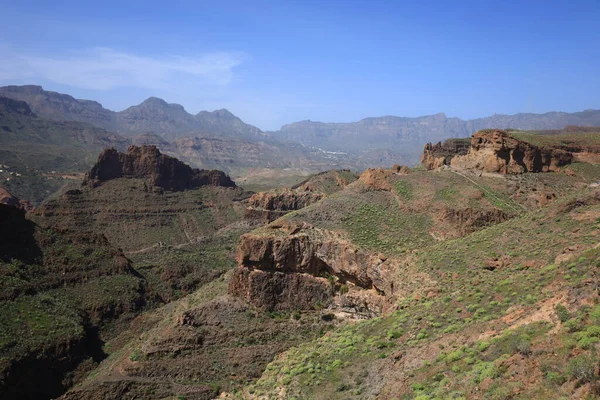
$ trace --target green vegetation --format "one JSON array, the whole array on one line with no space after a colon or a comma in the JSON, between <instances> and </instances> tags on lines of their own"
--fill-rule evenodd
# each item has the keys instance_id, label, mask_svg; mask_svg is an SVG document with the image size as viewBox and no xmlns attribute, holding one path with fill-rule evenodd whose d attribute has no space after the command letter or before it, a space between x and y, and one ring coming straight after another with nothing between
<instances>
[{"instance_id":1,"label":"green vegetation","mask_svg":"<svg viewBox=\"0 0 600 400\"><path fill-rule=\"evenodd\" d=\"M550 308L564 324L557 335L549 336L554 324L550 318L515 327L510 325L523 313L532 313L557 293L552 288L561 287L577 296L597 296L594 290L585 292L585 284L595 277L595 265L600 262L600 250L592 248L575 257L575 261L555 262L556 250L579 243L585 248L594 247L598 223L581 224L581 218L598 213L598 204L586 205L586 199L594 194L585 190L541 211L533 211L463 237L425 246L411 253L411 268L401 272L406 277L412 270L425 271L436 280L440 294L424 298L414 283L410 290L416 295L399 300L397 312L379 318L348 324L329 333L320 339L298 346L270 364L260 380L248 388L258 395L267 397L279 388L284 388L286 396L300 398L345 398L346 393L363 393L370 389L371 375L392 368L392 361L380 370L375 367L382 360L403 360L408 354L422 360L422 367L406 372L410 388L404 398L468 398L478 390L483 390L486 398L507 398L518 392L527 393L526 398L546 398L560 391L565 396L569 396L569 387L559 387L565 382L585 383L597 379L595 349L599 339L600 306L584 308L574 314L562 305ZM391 241L374 240L378 235L364 236L371 226L391 225L390 215L370 204L360 204L351 220L356 224L359 216L364 220L354 232L352 224L347 225L353 241L363 247L390 253ZM531 357L544 364L533 374L541 376L536 384L525 386L521 379L507 380ZM502 268L490 270L487 266L490 260L504 260ZM589 355L580 359L572 353L572 348ZM493 331L489 339L477 340L484 332ZM574 202L579 205L576 209L563 206ZM396 379L389 375L391 388ZM419 357L420 351L425 351L428 356ZM555 352L562 361L557 364Z\"/></svg>"}]
</instances>

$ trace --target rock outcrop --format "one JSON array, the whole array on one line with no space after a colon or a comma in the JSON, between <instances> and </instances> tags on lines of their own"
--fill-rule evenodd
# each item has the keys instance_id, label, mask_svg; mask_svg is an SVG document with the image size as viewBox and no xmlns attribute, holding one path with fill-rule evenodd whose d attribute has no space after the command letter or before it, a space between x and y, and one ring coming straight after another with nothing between
<instances>
[{"instance_id":1,"label":"rock outcrop","mask_svg":"<svg viewBox=\"0 0 600 400\"><path fill-rule=\"evenodd\" d=\"M466 155L454 157L451 161L451 166L455 168L477 170L488 172L506 174L518 174L526 172L541 172L556 171L562 166L572 163L573 155L569 152L560 149L539 147L515 138L501 130L485 130L473 134L469 151Z\"/></svg>"},{"instance_id":2,"label":"rock outcrop","mask_svg":"<svg viewBox=\"0 0 600 400\"><path fill-rule=\"evenodd\" d=\"M421 157L421 164L428 170L436 169L445 165L449 165L453 157L460 155L464 155L468 153L470 143L470 139L449 139L442 142L438 142L437 144L429 143L425 145L424 151Z\"/></svg>"},{"instance_id":3,"label":"rock outcrop","mask_svg":"<svg viewBox=\"0 0 600 400\"><path fill-rule=\"evenodd\" d=\"M376 168L378 169L369 168L361 174L358 180L359 182L373 190L377 190L392 191L392 184L389 178L396 175L406 175L410 174L410 169L405 166L394 165L391 169Z\"/></svg>"},{"instance_id":4,"label":"rock outcrop","mask_svg":"<svg viewBox=\"0 0 600 400\"><path fill-rule=\"evenodd\" d=\"M0 204L3 204L15 207L29 211L33 210L34 206L30 202L23 200L21 200L14 196L6 189L0 186Z\"/></svg>"},{"instance_id":5,"label":"rock outcrop","mask_svg":"<svg viewBox=\"0 0 600 400\"><path fill-rule=\"evenodd\" d=\"M11 98L0 96L0 116L3 112L7 112L14 113L29 116L33 116L35 115L31 110L27 103L21 101L15 100Z\"/></svg>"},{"instance_id":6,"label":"rock outcrop","mask_svg":"<svg viewBox=\"0 0 600 400\"><path fill-rule=\"evenodd\" d=\"M83 184L95 187L108 180L120 178L144 178L149 186L161 188L172 191L179 191L206 186L236 187L235 183L223 171L213 170L203 170L193 169L177 159L164 155L154 146L130 146L125 154L111 148L104 151L100 154L97 162L88 173L85 178Z\"/></svg>"},{"instance_id":7,"label":"rock outcrop","mask_svg":"<svg viewBox=\"0 0 600 400\"><path fill-rule=\"evenodd\" d=\"M266 232L246 234L242 236L238 249L238 259L239 267L235 270L229 285L229 293L244 298L257 307L280 310L285 309L305 309L313 307L319 302L326 303L344 285L371 290L372 296L393 295L393 285L389 276L395 262L379 254L367 252L357 248L338 234L320 229L307 224L296 224L281 220L263 228ZM379 301L371 302L380 307Z\"/></svg>"},{"instance_id":8,"label":"rock outcrop","mask_svg":"<svg viewBox=\"0 0 600 400\"><path fill-rule=\"evenodd\" d=\"M292 211L299 210L312 204L316 203L329 195L343 189L357 179L357 175L349 170L332 170L316 174L290 188L277 189L264 192L260 192L255 194L249 199L245 217L248 220L262 224L271 222L284 215Z\"/></svg>"},{"instance_id":9,"label":"rock outcrop","mask_svg":"<svg viewBox=\"0 0 600 400\"><path fill-rule=\"evenodd\" d=\"M470 144L463 139L450 139L442 143L434 144L428 143L425 147L421 159L421 164L428 170L436 169L445 165L449 165L458 169L475 170L485 172L507 174L519 174L527 172L545 172L558 170L560 167L571 163L573 159L573 154L563 149L552 147L540 147L516 138L503 130L496 129L492 130L484 130L474 133L470 140Z\"/></svg>"},{"instance_id":10,"label":"rock outcrop","mask_svg":"<svg viewBox=\"0 0 600 400\"><path fill-rule=\"evenodd\" d=\"M305 192L284 188L286 189L263 192L259 192L252 195L248 201L248 206L245 216L246 219L258 222L265 223L271 222L291 211L298 210L319 201L324 198L325 194L306 191Z\"/></svg>"}]
</instances>

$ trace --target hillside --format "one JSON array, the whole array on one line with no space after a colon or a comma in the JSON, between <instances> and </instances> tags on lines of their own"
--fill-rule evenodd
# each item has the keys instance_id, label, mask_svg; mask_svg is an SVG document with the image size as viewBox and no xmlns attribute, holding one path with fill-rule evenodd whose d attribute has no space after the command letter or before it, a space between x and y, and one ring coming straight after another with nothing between
<instances>
[{"instance_id":1,"label":"hillside","mask_svg":"<svg viewBox=\"0 0 600 400\"><path fill-rule=\"evenodd\" d=\"M151 132L170 140L180 137L199 135L224 136L231 136L248 140L266 138L259 128L246 124L227 110L217 110L212 112L202 111L195 115L189 114L180 104L171 104L161 99L152 96L140 104L119 112L115 112L104 108L97 102L86 100L76 99L68 95L45 90L40 86L27 85L29 86L10 86L0 87L0 95L21 101L25 101L35 113L44 118L56 121L77 121L86 123L128 136Z\"/></svg>"},{"instance_id":2,"label":"hillside","mask_svg":"<svg viewBox=\"0 0 600 400\"><path fill-rule=\"evenodd\" d=\"M25 213L17 208L0 204L0 392L3 399L32 399L57 397L68 387L86 375L105 355L102 346L106 331L118 332L122 324L153 301L146 284L121 251L111 246L104 236L87 233L83 231L56 228L43 221L33 222L25 218Z\"/></svg>"},{"instance_id":3,"label":"hillside","mask_svg":"<svg viewBox=\"0 0 600 400\"><path fill-rule=\"evenodd\" d=\"M180 104L172 104L155 97L150 97L140 104L119 112L110 111L93 101L75 99L71 96L43 90L40 86L0 86L0 95L27 102L34 112L46 119L81 121L131 137L138 135L157 135L150 143L133 142L139 144L158 144L162 141L161 150L170 152L178 141L179 153L171 153L199 167L218 168L245 178L248 168L290 168L290 163L301 175L329 169L348 168L359 170L370 167L389 167L397 163L416 165L423 145L453 137L465 138L477 131L490 128L503 129L538 130L563 129L566 125L587 126L600 126L600 110L588 110L574 113L554 112L542 114L495 115L483 118L468 120L447 116L443 113L413 118L393 116L373 117L350 123L329 123L302 121L284 125L279 131L265 132L254 126L247 124L227 110L202 111L195 115L190 114ZM259 154L258 159L248 160L244 153Z\"/></svg>"},{"instance_id":4,"label":"hillside","mask_svg":"<svg viewBox=\"0 0 600 400\"><path fill-rule=\"evenodd\" d=\"M58 121L75 121L82 122L111 131L115 131L117 126L115 113L102 107L102 105L94 101L76 99L69 95L45 90L40 86L27 85L23 86L8 86L0 87L0 96L11 98L15 100L26 102L34 112L41 117L51 120Z\"/></svg>"},{"instance_id":5,"label":"hillside","mask_svg":"<svg viewBox=\"0 0 600 400\"><path fill-rule=\"evenodd\" d=\"M598 394L597 346L598 304L597 244L600 197L597 187L600 167L576 162L562 168L560 172L482 175L477 170L441 169L437 171L415 170L402 173L391 170L367 170L357 182L334 195L243 236L238 249L238 266L229 285L229 292L263 309L325 309L340 326L318 339L292 349L274 359L257 382L225 398L333 398L382 399L405 398L545 398L595 398Z\"/></svg>"},{"instance_id":6,"label":"hillside","mask_svg":"<svg viewBox=\"0 0 600 400\"><path fill-rule=\"evenodd\" d=\"M552 172L502 174L450 167L435 170L399 168L366 170L358 179L344 170L314 176L292 188L256 194L245 203L250 209L281 213L281 218L242 235L237 248L237 268L186 297L137 318L131 329L120 338L121 350L113 352L90 377L67 393L64 399L136 397L209 399L214 397L248 399L331 398L550 398L557 393L568 398L594 398L598 379L597 360L597 245L600 198L597 187L600 176L599 165L575 161ZM480 133L492 137L494 130Z\"/></svg>"},{"instance_id":7,"label":"hillside","mask_svg":"<svg viewBox=\"0 0 600 400\"><path fill-rule=\"evenodd\" d=\"M0 165L0 176L3 186L18 197L38 203L65 183L66 173L82 172L88 169L99 151L108 147L123 148L127 146L127 140L118 135L84 123L69 121L56 122L38 117L25 102L17 101L4 97L0 97Z\"/></svg>"},{"instance_id":8,"label":"hillside","mask_svg":"<svg viewBox=\"0 0 600 400\"><path fill-rule=\"evenodd\" d=\"M26 215L21 208L0 204L0 272L2 284L0 289L0 397L8 399L56 398L72 385L80 381L110 353L121 350L127 343L133 317L186 295L205 285L223 282L221 275L235 266L234 249L240 235L250 229L250 225L243 221L245 202L250 195L237 187L224 172L194 169L150 146L139 147L131 146L125 154L112 149L103 151L78 188L64 191ZM299 341L290 338L291 326L281 333L282 350ZM260 365L266 364L279 348L270 347ZM20 206L19 201L6 192L2 200ZM238 302L237 308L245 311L248 307ZM271 329L267 329L264 337L271 337ZM218 330L215 337L223 336Z\"/></svg>"}]
</instances>

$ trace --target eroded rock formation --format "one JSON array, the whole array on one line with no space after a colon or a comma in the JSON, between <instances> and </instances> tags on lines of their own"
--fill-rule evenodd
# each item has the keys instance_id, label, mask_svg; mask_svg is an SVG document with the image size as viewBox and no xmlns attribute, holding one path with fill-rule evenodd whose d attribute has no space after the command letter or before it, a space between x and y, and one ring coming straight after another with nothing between
<instances>
[{"instance_id":1,"label":"eroded rock formation","mask_svg":"<svg viewBox=\"0 0 600 400\"><path fill-rule=\"evenodd\" d=\"M21 200L11 194L9 191L2 187L0 187L0 204L3 204L23 209L27 211L30 211L34 209L34 207L29 201Z\"/></svg>"},{"instance_id":2,"label":"eroded rock formation","mask_svg":"<svg viewBox=\"0 0 600 400\"><path fill-rule=\"evenodd\" d=\"M541 172L554 171L567 164L571 163L573 157L571 153L560 149L538 147L515 138L501 130L486 130L473 134L469 151L467 155L454 157L451 161L451 166L456 168L477 170L507 174L518 174L526 172Z\"/></svg>"},{"instance_id":3,"label":"eroded rock formation","mask_svg":"<svg viewBox=\"0 0 600 400\"><path fill-rule=\"evenodd\" d=\"M248 220L262 224L271 222L291 211L299 210L312 204L316 203L329 195L343 189L357 179L357 175L348 170L330 170L312 176L300 183L290 188L278 189L256 193L249 199L245 217Z\"/></svg>"},{"instance_id":4,"label":"eroded rock formation","mask_svg":"<svg viewBox=\"0 0 600 400\"><path fill-rule=\"evenodd\" d=\"M545 172L558 170L560 167L571 163L573 159L573 154L563 149L550 147L539 147L516 138L501 129L479 131L472 135L467 153L464 140L458 139L453 139L434 145L429 143L425 146L421 161L422 165L427 169L435 169L445 165L450 165L454 168L504 174L518 174L528 172Z\"/></svg>"},{"instance_id":5,"label":"eroded rock formation","mask_svg":"<svg viewBox=\"0 0 600 400\"><path fill-rule=\"evenodd\" d=\"M95 187L105 181L122 177L145 179L148 185L162 188L166 190L177 191L196 188L208 185L212 186L235 187L235 183L223 171L213 170L203 170L193 169L175 158L164 155L154 146L130 146L125 154L113 149L107 149L100 154L97 162L85 177L83 184Z\"/></svg>"},{"instance_id":6,"label":"eroded rock formation","mask_svg":"<svg viewBox=\"0 0 600 400\"><path fill-rule=\"evenodd\" d=\"M291 211L298 210L319 201L326 196L322 193L317 193L309 191L301 191L284 188L286 189L255 193L248 201L248 208L245 215L246 219L267 223L275 220Z\"/></svg>"},{"instance_id":7,"label":"eroded rock formation","mask_svg":"<svg viewBox=\"0 0 600 400\"><path fill-rule=\"evenodd\" d=\"M284 221L272 224L265 228L266 232L253 233L242 236L238 249L238 266L229 284L229 293L244 298L256 306L268 309L299 309L312 307L318 302L326 303L342 286L350 284L355 287L371 290L372 296L393 295L393 285L389 276L395 262L379 254L367 252L357 248L338 234L320 229L307 224L297 224Z\"/></svg>"},{"instance_id":8,"label":"eroded rock formation","mask_svg":"<svg viewBox=\"0 0 600 400\"><path fill-rule=\"evenodd\" d=\"M449 139L442 142L438 142L437 144L429 143L425 145L424 151L421 157L421 164L425 166L425 168L429 170L436 169L445 165L449 165L451 161L455 156L467 154L469 149L470 141L469 139Z\"/></svg>"}]
</instances>

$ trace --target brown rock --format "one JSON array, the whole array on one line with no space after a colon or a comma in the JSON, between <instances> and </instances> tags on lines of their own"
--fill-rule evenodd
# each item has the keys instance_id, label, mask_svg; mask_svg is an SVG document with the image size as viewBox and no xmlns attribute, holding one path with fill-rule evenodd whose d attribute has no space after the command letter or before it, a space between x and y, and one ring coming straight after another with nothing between
<instances>
[{"instance_id":1,"label":"brown rock","mask_svg":"<svg viewBox=\"0 0 600 400\"><path fill-rule=\"evenodd\" d=\"M235 183L222 171L214 170L203 170L193 169L177 159L164 155L154 146L130 146L126 153L121 153L114 149L104 150L100 155L97 162L88 173L85 178L83 184L93 187L100 185L104 181L123 177L128 178L138 178L145 179L148 185L152 187L159 187L166 190L177 191L196 188L203 186L212 186L235 187Z\"/></svg>"},{"instance_id":2,"label":"brown rock","mask_svg":"<svg viewBox=\"0 0 600 400\"><path fill-rule=\"evenodd\" d=\"M374 293L392 294L391 281L388 275L395 268L394 260L360 250L331 232L321 230L306 224L290 224L285 221L268 226L273 230L272 234L247 234L242 236L238 249L238 260L240 267L230 285L229 290L231 294L244 297L253 304L270 308L300 308L333 295L333 291L325 287L332 284L319 276L332 275L341 283L349 282L364 289L375 289ZM309 285L312 289L306 294L298 293L303 290L298 285ZM294 303L291 299L298 297L301 301Z\"/></svg>"},{"instance_id":3,"label":"brown rock","mask_svg":"<svg viewBox=\"0 0 600 400\"><path fill-rule=\"evenodd\" d=\"M11 194L6 188L0 187L0 204L4 204L22 209L26 211L30 211L34 209L34 207L29 201L21 200Z\"/></svg>"},{"instance_id":4,"label":"brown rock","mask_svg":"<svg viewBox=\"0 0 600 400\"><path fill-rule=\"evenodd\" d=\"M385 170L381 168L375 169L369 168L360 175L359 181L365 185L372 189L377 190L391 191L392 187L387 179L393 174L392 170Z\"/></svg>"},{"instance_id":5,"label":"brown rock","mask_svg":"<svg viewBox=\"0 0 600 400\"><path fill-rule=\"evenodd\" d=\"M437 144L429 143L425 145L424 151L421 157L421 163L427 170L431 170L439 168L445 165L450 165L451 160L456 156L467 154L469 147L469 139L449 139L443 142L438 142Z\"/></svg>"},{"instance_id":6,"label":"brown rock","mask_svg":"<svg viewBox=\"0 0 600 400\"><path fill-rule=\"evenodd\" d=\"M500 130L485 130L474 133L471 139L471 144L468 154L454 157L451 161L451 166L455 168L477 170L487 172L493 172L505 174L518 174L526 172L540 172L555 171L561 166L571 163L574 155L561 149L541 148L514 138L504 131Z\"/></svg>"}]
</instances>

